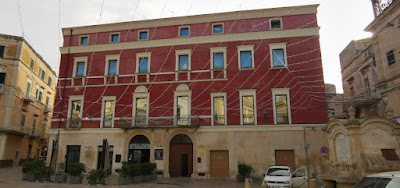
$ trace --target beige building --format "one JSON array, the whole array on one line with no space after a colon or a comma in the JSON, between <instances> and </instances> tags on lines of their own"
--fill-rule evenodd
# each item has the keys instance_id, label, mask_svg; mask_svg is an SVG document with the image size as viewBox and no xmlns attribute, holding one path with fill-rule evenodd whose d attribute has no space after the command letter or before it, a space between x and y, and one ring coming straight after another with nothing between
<instances>
[{"instance_id":1,"label":"beige building","mask_svg":"<svg viewBox=\"0 0 400 188\"><path fill-rule=\"evenodd\" d=\"M333 84L325 84L326 98L328 114L330 117L334 117L338 119L346 119L346 113L345 106L343 100L343 94L337 93L336 90L336 86Z\"/></svg>"},{"instance_id":2,"label":"beige building","mask_svg":"<svg viewBox=\"0 0 400 188\"><path fill-rule=\"evenodd\" d=\"M375 9L377 17L369 24L365 30L373 33L372 39L371 41L374 49L373 53L375 54L376 67L378 78L376 86L377 90L381 91L382 99L385 103L385 108L388 109L390 114L386 114L386 116L393 114L393 118L400 123L400 52L400 1L387 1L392 4L380 4L383 5Z\"/></svg>"},{"instance_id":3,"label":"beige building","mask_svg":"<svg viewBox=\"0 0 400 188\"><path fill-rule=\"evenodd\" d=\"M21 37L6 35L0 35L0 127L0 167L18 166L24 161L30 159L35 159L46 156L48 135L55 93L56 79L56 74L37 52Z\"/></svg>"}]
</instances>

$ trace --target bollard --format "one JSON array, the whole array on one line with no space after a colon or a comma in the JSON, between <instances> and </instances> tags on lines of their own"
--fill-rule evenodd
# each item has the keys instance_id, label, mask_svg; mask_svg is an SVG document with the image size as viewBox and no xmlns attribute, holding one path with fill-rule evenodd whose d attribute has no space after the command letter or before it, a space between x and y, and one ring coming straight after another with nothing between
<instances>
[{"instance_id":1,"label":"bollard","mask_svg":"<svg viewBox=\"0 0 400 188\"><path fill-rule=\"evenodd\" d=\"M250 179L246 178L245 181L245 188L252 188L252 179Z\"/></svg>"}]
</instances>

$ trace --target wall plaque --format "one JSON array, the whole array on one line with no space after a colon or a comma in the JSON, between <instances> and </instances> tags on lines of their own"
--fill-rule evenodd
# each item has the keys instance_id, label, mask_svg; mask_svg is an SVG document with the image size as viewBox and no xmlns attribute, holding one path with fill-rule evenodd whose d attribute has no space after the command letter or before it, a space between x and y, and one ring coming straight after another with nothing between
<instances>
[{"instance_id":1,"label":"wall plaque","mask_svg":"<svg viewBox=\"0 0 400 188\"><path fill-rule=\"evenodd\" d=\"M351 162L351 157L349 140L348 137L343 134L339 134L336 138L335 140L336 150L336 157L338 161L347 162Z\"/></svg>"},{"instance_id":2,"label":"wall plaque","mask_svg":"<svg viewBox=\"0 0 400 188\"><path fill-rule=\"evenodd\" d=\"M154 159L157 160L163 160L163 149L155 149L155 155Z\"/></svg>"}]
</instances>

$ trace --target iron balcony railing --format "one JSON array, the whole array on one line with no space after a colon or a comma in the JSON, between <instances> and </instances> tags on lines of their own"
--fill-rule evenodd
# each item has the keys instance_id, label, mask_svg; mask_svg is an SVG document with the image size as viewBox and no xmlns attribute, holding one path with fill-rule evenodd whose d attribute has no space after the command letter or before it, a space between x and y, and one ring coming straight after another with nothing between
<instances>
[{"instance_id":1,"label":"iron balcony railing","mask_svg":"<svg viewBox=\"0 0 400 188\"><path fill-rule=\"evenodd\" d=\"M82 118L68 118L66 124L65 128L68 129L79 129L81 128L81 124Z\"/></svg>"},{"instance_id":2,"label":"iron balcony railing","mask_svg":"<svg viewBox=\"0 0 400 188\"><path fill-rule=\"evenodd\" d=\"M281 114L283 115L277 114L276 116L277 120L277 124L289 124L289 122L288 115Z\"/></svg>"},{"instance_id":3,"label":"iron balcony railing","mask_svg":"<svg viewBox=\"0 0 400 188\"><path fill-rule=\"evenodd\" d=\"M246 125L254 125L255 123L255 118L254 114L250 114L246 115L243 115L243 124Z\"/></svg>"},{"instance_id":4,"label":"iron balcony railing","mask_svg":"<svg viewBox=\"0 0 400 188\"><path fill-rule=\"evenodd\" d=\"M225 116L223 115L214 115L214 124L221 125L225 125Z\"/></svg>"},{"instance_id":5,"label":"iron balcony railing","mask_svg":"<svg viewBox=\"0 0 400 188\"><path fill-rule=\"evenodd\" d=\"M186 117L178 116L154 117L145 117L139 116L141 117L125 117L121 118L118 120L116 120L115 125L120 128L131 128L152 127L192 127L199 126L200 124L200 120L199 116L184 116Z\"/></svg>"},{"instance_id":6,"label":"iron balcony railing","mask_svg":"<svg viewBox=\"0 0 400 188\"><path fill-rule=\"evenodd\" d=\"M103 120L103 128L111 128L113 124L113 118L111 117L104 117Z\"/></svg>"}]
</instances>

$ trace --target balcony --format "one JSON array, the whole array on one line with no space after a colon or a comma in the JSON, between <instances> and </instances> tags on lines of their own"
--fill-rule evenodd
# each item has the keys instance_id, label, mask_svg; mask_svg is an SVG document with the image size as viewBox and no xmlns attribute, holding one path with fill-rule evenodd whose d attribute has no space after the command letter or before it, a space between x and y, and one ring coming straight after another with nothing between
<instances>
[{"instance_id":1,"label":"balcony","mask_svg":"<svg viewBox=\"0 0 400 188\"><path fill-rule=\"evenodd\" d=\"M23 98L22 96L23 101L27 103L31 103L36 101L36 97L34 95L30 93L24 93Z\"/></svg>"},{"instance_id":2,"label":"balcony","mask_svg":"<svg viewBox=\"0 0 400 188\"><path fill-rule=\"evenodd\" d=\"M28 128L22 127L19 125L11 125L7 127L0 127L0 133L13 134L11 135L22 136L26 136L30 134L30 130L26 129Z\"/></svg>"},{"instance_id":3,"label":"balcony","mask_svg":"<svg viewBox=\"0 0 400 188\"><path fill-rule=\"evenodd\" d=\"M68 118L66 122L65 129L80 129L81 127L81 123L82 119L80 118Z\"/></svg>"},{"instance_id":4,"label":"balcony","mask_svg":"<svg viewBox=\"0 0 400 188\"><path fill-rule=\"evenodd\" d=\"M44 111L44 113L49 113L53 112L53 108L48 106L45 106Z\"/></svg>"},{"instance_id":5,"label":"balcony","mask_svg":"<svg viewBox=\"0 0 400 188\"><path fill-rule=\"evenodd\" d=\"M120 120L116 121L116 127L127 129L134 128L151 128L172 127L196 127L200 125L200 118L197 116L189 116L185 117L179 116L167 116L165 117L132 117L120 118Z\"/></svg>"},{"instance_id":6,"label":"balcony","mask_svg":"<svg viewBox=\"0 0 400 188\"><path fill-rule=\"evenodd\" d=\"M243 125L255 125L255 118L254 114L246 114L248 115L243 115Z\"/></svg>"}]
</instances>

